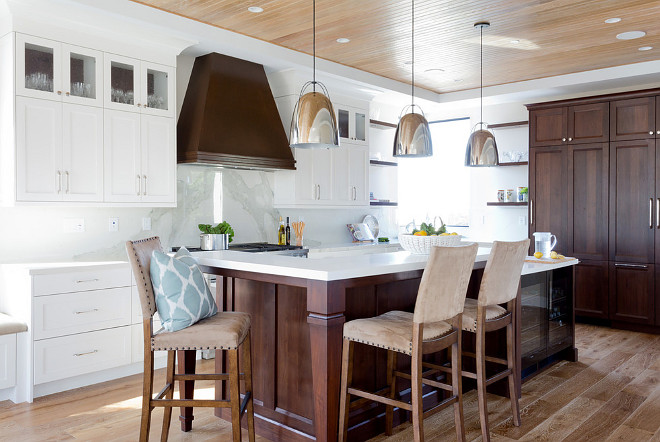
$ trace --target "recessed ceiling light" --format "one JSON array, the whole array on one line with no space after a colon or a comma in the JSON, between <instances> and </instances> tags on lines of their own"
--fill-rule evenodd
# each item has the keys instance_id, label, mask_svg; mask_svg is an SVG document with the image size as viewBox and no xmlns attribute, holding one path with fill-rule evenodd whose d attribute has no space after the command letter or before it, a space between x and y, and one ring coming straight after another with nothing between
<instances>
[{"instance_id":1,"label":"recessed ceiling light","mask_svg":"<svg viewBox=\"0 0 660 442\"><path fill-rule=\"evenodd\" d=\"M336 40L338 43L342 43L342 44L350 42L350 39L346 38L339 38Z\"/></svg>"},{"instance_id":2,"label":"recessed ceiling light","mask_svg":"<svg viewBox=\"0 0 660 442\"><path fill-rule=\"evenodd\" d=\"M429 68L431 69L426 69L424 72L428 74L435 74L444 72L444 70L439 68Z\"/></svg>"},{"instance_id":3,"label":"recessed ceiling light","mask_svg":"<svg viewBox=\"0 0 660 442\"><path fill-rule=\"evenodd\" d=\"M455 82L461 82L464 80L460 78L452 80Z\"/></svg>"},{"instance_id":4,"label":"recessed ceiling light","mask_svg":"<svg viewBox=\"0 0 660 442\"><path fill-rule=\"evenodd\" d=\"M628 32L621 33L617 35L616 34L616 38L622 40L630 40L640 38L645 36L647 32L641 31L630 31Z\"/></svg>"},{"instance_id":5,"label":"recessed ceiling light","mask_svg":"<svg viewBox=\"0 0 660 442\"><path fill-rule=\"evenodd\" d=\"M263 12L263 8L256 6L250 6L252 7L248 7L248 11L254 13L259 13Z\"/></svg>"},{"instance_id":6,"label":"recessed ceiling light","mask_svg":"<svg viewBox=\"0 0 660 442\"><path fill-rule=\"evenodd\" d=\"M648 51L653 49L653 47L651 46L644 46L637 49L640 51Z\"/></svg>"},{"instance_id":7,"label":"recessed ceiling light","mask_svg":"<svg viewBox=\"0 0 660 442\"><path fill-rule=\"evenodd\" d=\"M515 44L519 44L520 42L520 40L516 39L510 41L512 42L510 43Z\"/></svg>"},{"instance_id":8,"label":"recessed ceiling light","mask_svg":"<svg viewBox=\"0 0 660 442\"><path fill-rule=\"evenodd\" d=\"M411 65L412 65L412 61L405 61L403 64L408 66Z\"/></svg>"},{"instance_id":9,"label":"recessed ceiling light","mask_svg":"<svg viewBox=\"0 0 660 442\"><path fill-rule=\"evenodd\" d=\"M604 21L605 23L610 24L617 23L621 21L621 18L616 17L614 18L609 18Z\"/></svg>"}]
</instances>

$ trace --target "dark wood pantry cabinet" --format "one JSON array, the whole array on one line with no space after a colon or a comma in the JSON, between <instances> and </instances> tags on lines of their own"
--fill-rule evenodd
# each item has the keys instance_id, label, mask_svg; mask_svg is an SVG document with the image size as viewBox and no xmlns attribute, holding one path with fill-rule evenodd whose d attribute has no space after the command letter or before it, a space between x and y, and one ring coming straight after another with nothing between
<instances>
[{"instance_id":1,"label":"dark wood pantry cabinet","mask_svg":"<svg viewBox=\"0 0 660 442\"><path fill-rule=\"evenodd\" d=\"M580 261L575 271L575 315L605 320L613 326L660 332L660 89L647 90L528 105L530 126L529 211L529 233L549 231L557 235L559 253L577 257Z\"/></svg>"}]
</instances>

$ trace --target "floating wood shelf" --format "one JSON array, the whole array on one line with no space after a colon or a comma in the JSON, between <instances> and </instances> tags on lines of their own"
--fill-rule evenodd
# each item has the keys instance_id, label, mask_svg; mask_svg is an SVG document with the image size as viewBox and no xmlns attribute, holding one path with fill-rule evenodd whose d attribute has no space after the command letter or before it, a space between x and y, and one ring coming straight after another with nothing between
<instances>
[{"instance_id":1,"label":"floating wood shelf","mask_svg":"<svg viewBox=\"0 0 660 442\"><path fill-rule=\"evenodd\" d=\"M387 128L396 128L397 126L397 124L380 121L378 120L370 119L369 121L371 125L380 126L384 129Z\"/></svg>"},{"instance_id":2,"label":"floating wood shelf","mask_svg":"<svg viewBox=\"0 0 660 442\"><path fill-rule=\"evenodd\" d=\"M370 164L372 165L379 166L391 166L395 167L398 166L398 163L394 162L377 160L370 160Z\"/></svg>"},{"instance_id":3,"label":"floating wood shelf","mask_svg":"<svg viewBox=\"0 0 660 442\"><path fill-rule=\"evenodd\" d=\"M525 166L529 164L527 161L523 161L525 162L511 162L499 163L499 166L503 167L510 166Z\"/></svg>"},{"instance_id":4,"label":"floating wood shelf","mask_svg":"<svg viewBox=\"0 0 660 442\"><path fill-rule=\"evenodd\" d=\"M529 202L487 202L487 206L527 206Z\"/></svg>"},{"instance_id":5,"label":"floating wood shelf","mask_svg":"<svg viewBox=\"0 0 660 442\"><path fill-rule=\"evenodd\" d=\"M515 122L503 123L495 124L491 124L487 125L488 130L489 129L494 128L501 128L514 127L525 126L529 124L528 121L517 121Z\"/></svg>"},{"instance_id":6,"label":"floating wood shelf","mask_svg":"<svg viewBox=\"0 0 660 442\"><path fill-rule=\"evenodd\" d=\"M370 205L373 206L398 206L398 204L397 202L393 202L375 201L370 201Z\"/></svg>"}]
</instances>

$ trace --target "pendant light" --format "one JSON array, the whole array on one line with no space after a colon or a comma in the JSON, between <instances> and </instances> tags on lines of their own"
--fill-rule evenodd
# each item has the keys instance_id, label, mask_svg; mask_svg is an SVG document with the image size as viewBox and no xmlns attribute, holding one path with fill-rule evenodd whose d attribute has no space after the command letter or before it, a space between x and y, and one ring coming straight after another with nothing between
<instances>
[{"instance_id":1,"label":"pendant light","mask_svg":"<svg viewBox=\"0 0 660 442\"><path fill-rule=\"evenodd\" d=\"M495 166L499 165L498 152L494 135L488 130L483 128L484 124L483 119L483 29L490 26L490 22L480 22L473 25L480 30L480 70L481 74L480 87L480 121L473 129L468 140L466 149L465 166L472 167L480 167ZM475 130L478 125L480 130Z\"/></svg>"},{"instance_id":2,"label":"pendant light","mask_svg":"<svg viewBox=\"0 0 660 442\"><path fill-rule=\"evenodd\" d=\"M411 105L406 106L401 112L402 115L409 107L411 112L400 117L396 130L393 149L393 155L396 157L424 157L432 155L432 144L430 131L428 122L425 117L421 108L418 110L422 113L415 113L415 108L420 106L414 104L414 18L414 0L412 0L412 70L411 93Z\"/></svg>"},{"instance_id":3,"label":"pendant light","mask_svg":"<svg viewBox=\"0 0 660 442\"><path fill-rule=\"evenodd\" d=\"M299 98L294 108L290 131L290 147L295 148L330 148L339 147L339 139L337 123L334 110L328 95L327 88L321 83L316 81L316 55L315 51L316 45L315 6L316 0L313 0L313 80L305 83L301 90ZM304 93L311 86L313 91ZM317 85L323 92L316 92Z\"/></svg>"}]
</instances>

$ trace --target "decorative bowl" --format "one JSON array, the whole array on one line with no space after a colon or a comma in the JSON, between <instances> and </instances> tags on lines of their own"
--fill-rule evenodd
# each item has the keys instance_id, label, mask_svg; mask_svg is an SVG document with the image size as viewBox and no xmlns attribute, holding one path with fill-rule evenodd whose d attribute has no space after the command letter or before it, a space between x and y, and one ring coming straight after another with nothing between
<instances>
[{"instance_id":1,"label":"decorative bowl","mask_svg":"<svg viewBox=\"0 0 660 442\"><path fill-rule=\"evenodd\" d=\"M459 246L461 239L461 235L429 236L417 236L410 234L399 234L399 242L403 249L414 254L429 254L432 246Z\"/></svg>"}]
</instances>

